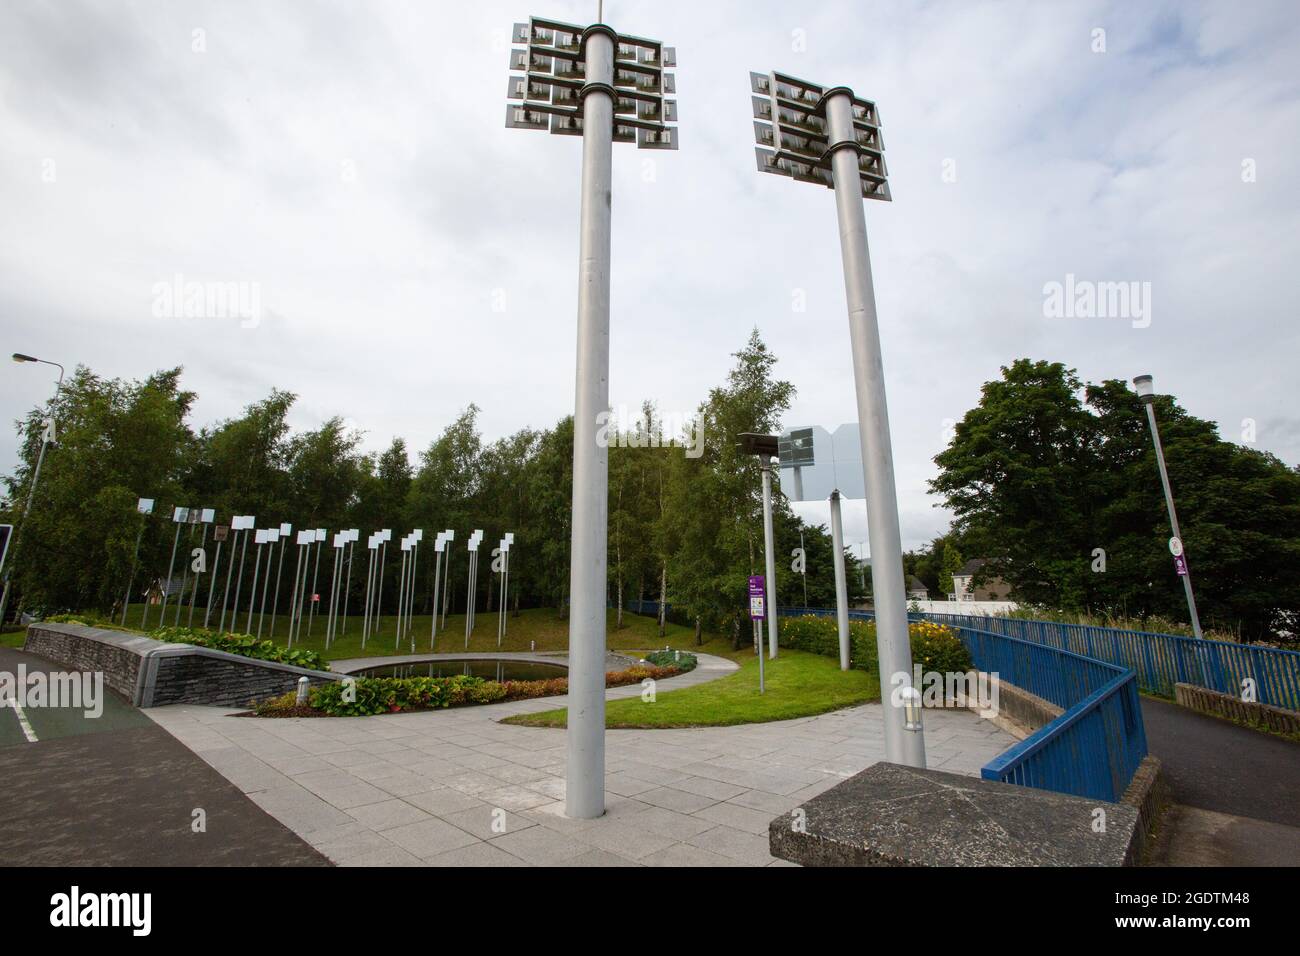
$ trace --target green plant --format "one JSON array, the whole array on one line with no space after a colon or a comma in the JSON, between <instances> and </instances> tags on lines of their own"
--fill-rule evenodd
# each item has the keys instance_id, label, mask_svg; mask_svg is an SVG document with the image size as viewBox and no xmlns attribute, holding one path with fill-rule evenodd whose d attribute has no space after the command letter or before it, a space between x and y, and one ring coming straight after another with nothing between
<instances>
[{"instance_id":1,"label":"green plant","mask_svg":"<svg viewBox=\"0 0 1300 956\"><path fill-rule=\"evenodd\" d=\"M150 638L166 642L191 644L255 659L292 665L315 670L328 670L329 666L326 660L315 651L300 649L288 649L269 640L258 640L254 635L218 633L206 629L166 626L148 632Z\"/></svg>"},{"instance_id":2,"label":"green plant","mask_svg":"<svg viewBox=\"0 0 1300 956\"><path fill-rule=\"evenodd\" d=\"M675 667L679 672L684 673L694 670L698 663L698 658L693 654L683 651L662 650L648 653L644 656L644 660L658 667Z\"/></svg>"},{"instance_id":3,"label":"green plant","mask_svg":"<svg viewBox=\"0 0 1300 956\"><path fill-rule=\"evenodd\" d=\"M914 662L927 671L964 672L972 667L969 653L950 627L923 621L909 623L909 638ZM780 641L782 645L826 656L838 657L839 650L837 622L832 616L804 615L781 619ZM851 620L849 624L850 638L850 655L852 666L873 673L878 669L875 621Z\"/></svg>"}]
</instances>

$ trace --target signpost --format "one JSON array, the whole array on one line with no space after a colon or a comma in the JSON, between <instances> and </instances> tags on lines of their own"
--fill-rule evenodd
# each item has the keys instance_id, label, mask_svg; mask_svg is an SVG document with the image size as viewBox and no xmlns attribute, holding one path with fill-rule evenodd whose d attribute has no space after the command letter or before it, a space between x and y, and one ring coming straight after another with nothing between
<instances>
[{"instance_id":1,"label":"signpost","mask_svg":"<svg viewBox=\"0 0 1300 956\"><path fill-rule=\"evenodd\" d=\"M272 605L272 611L270 629L270 638L274 640L276 620L278 612L281 576L284 554L292 534L292 525L288 523L280 523L278 531L279 550L277 564L276 581Z\"/></svg>"},{"instance_id":2,"label":"signpost","mask_svg":"<svg viewBox=\"0 0 1300 956\"><path fill-rule=\"evenodd\" d=\"M764 663L765 656L762 644L762 623L766 618L766 598L765 577L761 575L750 575L748 584L749 602L749 611L753 627L753 635L755 647L759 663L759 686L760 694L765 693L765 686Z\"/></svg>"}]
</instances>

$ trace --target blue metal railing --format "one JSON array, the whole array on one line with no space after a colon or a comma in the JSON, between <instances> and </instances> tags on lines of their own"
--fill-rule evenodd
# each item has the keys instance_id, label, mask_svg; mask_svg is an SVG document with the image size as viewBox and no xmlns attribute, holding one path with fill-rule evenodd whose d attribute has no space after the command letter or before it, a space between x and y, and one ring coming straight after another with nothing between
<instances>
[{"instance_id":1,"label":"blue metal railing","mask_svg":"<svg viewBox=\"0 0 1300 956\"><path fill-rule=\"evenodd\" d=\"M982 778L1115 802L1120 799L1147 752L1136 674L1132 670L1066 649L1007 635L981 626L989 619L944 615L908 615L913 620L929 619L950 626L970 653L974 667L1051 702L1065 712L982 767ZM779 611L783 615L834 616L834 609L792 608ZM875 616L870 611L852 611L851 619L870 620Z\"/></svg>"},{"instance_id":2,"label":"blue metal railing","mask_svg":"<svg viewBox=\"0 0 1300 956\"><path fill-rule=\"evenodd\" d=\"M1135 671L1141 689L1165 696L1172 696L1174 683L1192 684L1240 698L1247 678L1254 681L1257 702L1300 711L1300 652L1175 635L1012 618L941 614L919 615L940 623L973 627L1076 653Z\"/></svg>"}]
</instances>

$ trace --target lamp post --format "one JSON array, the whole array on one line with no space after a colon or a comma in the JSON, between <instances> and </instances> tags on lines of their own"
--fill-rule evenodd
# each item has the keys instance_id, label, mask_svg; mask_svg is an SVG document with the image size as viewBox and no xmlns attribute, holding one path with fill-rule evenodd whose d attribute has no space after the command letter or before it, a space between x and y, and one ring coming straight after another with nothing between
<instances>
[{"instance_id":1,"label":"lamp post","mask_svg":"<svg viewBox=\"0 0 1300 956\"><path fill-rule=\"evenodd\" d=\"M1194 597L1189 568L1176 512L1154 410L1155 395L1152 376L1144 373L1133 380L1139 399L1145 407L1155 452L1173 537L1170 542L1170 550L1174 554L1176 571L1182 580L1194 635L1199 639L1203 636Z\"/></svg>"},{"instance_id":2,"label":"lamp post","mask_svg":"<svg viewBox=\"0 0 1300 956\"><path fill-rule=\"evenodd\" d=\"M536 18L514 26L513 41L525 48L511 50L511 69L524 75L511 77L508 98L522 102L507 106L506 126L583 137L579 227L579 275L570 584L569 676L566 781L566 815L577 818L595 818L604 814L604 686L606 619L608 449L602 443L599 417L608 411L612 143L633 141L639 148L677 149L676 104L664 96L674 92L675 51L654 40L621 35L604 23L582 26Z\"/></svg>"},{"instance_id":3,"label":"lamp post","mask_svg":"<svg viewBox=\"0 0 1300 956\"><path fill-rule=\"evenodd\" d=\"M46 423L40 448L29 486L21 523L15 528L10 548L13 553L12 558L5 564L3 583L3 591L0 595L0 626L5 621L10 591L12 568L18 557L18 548L21 534L27 523L42 465L49 445L54 439L54 421L52 412ZM56 403L60 395L65 371L61 364L21 353L12 353L12 360L17 363L36 363L50 365L59 369L53 401Z\"/></svg>"},{"instance_id":4,"label":"lamp post","mask_svg":"<svg viewBox=\"0 0 1300 956\"><path fill-rule=\"evenodd\" d=\"M847 86L825 87L774 72L768 74L750 73L758 170L830 187L835 195L847 305L866 493L881 686L901 689L911 685L912 673L901 540L879 331L862 199L891 200L876 104L856 97ZM885 751L887 761L915 767L925 766L924 738L920 725L907 722L902 711L905 695L891 692L884 713Z\"/></svg>"},{"instance_id":5,"label":"lamp post","mask_svg":"<svg viewBox=\"0 0 1300 956\"><path fill-rule=\"evenodd\" d=\"M769 643L769 657L774 660L778 654L778 637L774 538L772 513L771 479L772 459L778 455L778 437L774 435L761 435L753 433L740 433L740 446L746 454L756 455L759 459L762 479L762 496L765 551L765 582L767 601L767 624Z\"/></svg>"},{"instance_id":6,"label":"lamp post","mask_svg":"<svg viewBox=\"0 0 1300 956\"><path fill-rule=\"evenodd\" d=\"M838 490L833 490L830 496L830 515L833 549L833 560L836 590L837 630L838 636L840 664L842 672L850 668L850 640L846 570L842 527L841 498Z\"/></svg>"},{"instance_id":7,"label":"lamp post","mask_svg":"<svg viewBox=\"0 0 1300 956\"><path fill-rule=\"evenodd\" d=\"M140 516L140 524L135 542L132 565L125 596L123 600L123 607L121 619L121 625L125 628L130 595L133 588L138 561L138 556L142 535L146 525L148 516L153 513L154 499L138 498L136 511ZM3 620L3 614L0 614L0 620Z\"/></svg>"}]
</instances>

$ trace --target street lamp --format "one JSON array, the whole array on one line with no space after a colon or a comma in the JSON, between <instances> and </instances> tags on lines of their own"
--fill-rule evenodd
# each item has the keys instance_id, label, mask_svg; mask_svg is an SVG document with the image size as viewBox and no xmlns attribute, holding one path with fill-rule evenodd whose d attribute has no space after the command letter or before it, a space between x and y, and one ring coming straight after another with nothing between
<instances>
[{"instance_id":1,"label":"street lamp","mask_svg":"<svg viewBox=\"0 0 1300 956\"><path fill-rule=\"evenodd\" d=\"M1152 376L1145 373L1134 378L1133 382L1139 399L1145 407L1156 455L1157 462L1173 536L1168 544L1174 556L1176 571L1182 579L1194 634L1198 639L1203 636L1194 598L1189 568L1181 535L1154 410L1155 395Z\"/></svg>"},{"instance_id":2,"label":"street lamp","mask_svg":"<svg viewBox=\"0 0 1300 956\"><path fill-rule=\"evenodd\" d=\"M603 22L584 27L535 17L514 26L511 61L508 97L506 127L583 136L579 239L579 277L571 549L569 675L566 780L566 815L577 818L595 818L604 814L604 722L606 616L608 454L599 420L609 407L609 319L612 143L625 141L647 149L677 149L676 102L664 97L674 92L675 51L656 40L620 35Z\"/></svg>"},{"instance_id":3,"label":"street lamp","mask_svg":"<svg viewBox=\"0 0 1300 956\"><path fill-rule=\"evenodd\" d=\"M743 452L759 458L762 480L762 497L765 547L765 588L767 595L767 619L769 643L769 658L776 659L778 652L777 604L776 593L774 534L773 530L771 484L771 460L778 455L779 441L778 436L752 433L741 433L739 445Z\"/></svg>"},{"instance_id":4,"label":"street lamp","mask_svg":"<svg viewBox=\"0 0 1300 956\"><path fill-rule=\"evenodd\" d=\"M825 87L775 72L750 74L758 170L826 186L834 191L840 235L866 493L879 663L882 683L910 685L912 670L897 502L881 349L862 198L891 200L876 104L859 98L846 86ZM915 767L925 767L924 736L919 724L909 725L891 693L891 705L884 708L885 754L888 761Z\"/></svg>"},{"instance_id":5,"label":"street lamp","mask_svg":"<svg viewBox=\"0 0 1300 956\"><path fill-rule=\"evenodd\" d=\"M33 471L21 523L15 528L10 549L13 553L13 558L5 564L3 592L0 596L0 625L5 619L10 591L12 568L18 557L18 547L21 534L27 523L42 465L48 446L54 439L54 421L52 413L46 422L36 464ZM37 363L50 365L58 368L59 372L54 397L54 403L58 401L65 371L61 364L21 353L14 352L11 357L15 363Z\"/></svg>"}]
</instances>

